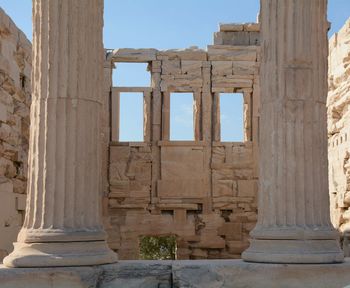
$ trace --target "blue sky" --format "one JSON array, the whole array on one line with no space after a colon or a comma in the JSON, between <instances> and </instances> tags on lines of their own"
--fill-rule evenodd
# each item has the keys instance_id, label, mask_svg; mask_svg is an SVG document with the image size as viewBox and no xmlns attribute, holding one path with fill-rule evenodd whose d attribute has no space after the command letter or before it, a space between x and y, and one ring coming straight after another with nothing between
<instances>
[{"instance_id":1,"label":"blue sky","mask_svg":"<svg viewBox=\"0 0 350 288\"><path fill-rule=\"evenodd\" d=\"M218 22L255 22L259 9L259 0L138 0L105 0L105 15L104 44L106 48L128 47L133 48L153 48L162 49L183 48L191 46L196 46L203 48L212 43L213 34L218 28ZM0 0L0 5L12 18L20 29L24 31L27 36L31 41L31 0ZM328 18L332 25L330 35L339 30L350 16L350 0L329 0L329 7ZM234 139L240 137L242 125L240 118L241 108L236 105L224 115L228 129L221 134L226 135L231 129L235 131ZM145 82L149 81L149 74L145 73L132 74L133 76L127 76L132 72L126 67L123 72L124 76L118 76L127 84L130 78L143 86ZM183 103L174 102L176 109L180 114L177 118L182 117L191 121L192 114L188 112L185 98ZM130 121L125 121L124 131L134 131L134 126L140 127L143 117L135 117L133 123L129 125ZM138 106L136 99L133 103L130 99L126 104L130 107L130 114L140 113L140 109L132 108ZM178 126L181 139L181 131L186 131ZM141 137L135 131L135 137ZM119 81L116 74L114 81ZM188 137L184 132L183 137Z\"/></svg>"}]
</instances>

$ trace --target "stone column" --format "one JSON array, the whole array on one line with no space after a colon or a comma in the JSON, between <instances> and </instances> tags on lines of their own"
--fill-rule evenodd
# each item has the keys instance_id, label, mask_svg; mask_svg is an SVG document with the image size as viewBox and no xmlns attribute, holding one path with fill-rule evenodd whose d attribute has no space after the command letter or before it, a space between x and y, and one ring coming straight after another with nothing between
<instances>
[{"instance_id":1,"label":"stone column","mask_svg":"<svg viewBox=\"0 0 350 288\"><path fill-rule=\"evenodd\" d=\"M31 119L27 210L24 225L18 237L14 252L4 259L4 265L11 267L31 267L91 265L116 262L116 255L106 245L106 235L101 224L100 206L101 160L100 129L101 98L103 94L103 68L104 54L102 38L103 20L103 0L33 0L33 94L30 119Z\"/></svg>"},{"instance_id":2,"label":"stone column","mask_svg":"<svg viewBox=\"0 0 350 288\"><path fill-rule=\"evenodd\" d=\"M291 263L330 263L343 261L343 254L338 243L338 235L330 221L327 168L327 139L326 120L327 72L328 42L327 37L328 23L326 18L327 0L261 0L262 59L261 68L261 109L260 132L260 172L259 213L257 225L251 234L252 238L250 248L242 254L244 260L256 262Z\"/></svg>"}]
</instances>

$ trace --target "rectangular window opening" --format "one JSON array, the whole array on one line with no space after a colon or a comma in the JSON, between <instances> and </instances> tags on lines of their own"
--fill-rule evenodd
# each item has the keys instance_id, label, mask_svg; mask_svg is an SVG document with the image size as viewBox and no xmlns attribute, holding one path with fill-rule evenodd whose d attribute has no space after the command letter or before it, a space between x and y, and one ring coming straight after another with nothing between
<instances>
[{"instance_id":1,"label":"rectangular window opening","mask_svg":"<svg viewBox=\"0 0 350 288\"><path fill-rule=\"evenodd\" d=\"M131 63L119 62L115 64L116 68L113 72L113 87L150 87L151 79L151 75L148 69L148 63Z\"/></svg>"},{"instance_id":2,"label":"rectangular window opening","mask_svg":"<svg viewBox=\"0 0 350 288\"><path fill-rule=\"evenodd\" d=\"M176 244L176 236L172 235L167 236L141 236L139 239L140 259L145 260L176 260L177 245Z\"/></svg>"},{"instance_id":3,"label":"rectangular window opening","mask_svg":"<svg viewBox=\"0 0 350 288\"><path fill-rule=\"evenodd\" d=\"M119 137L119 141L124 142L144 142L144 125L143 121L144 107L143 92L120 92L120 102Z\"/></svg>"},{"instance_id":4,"label":"rectangular window opening","mask_svg":"<svg viewBox=\"0 0 350 288\"><path fill-rule=\"evenodd\" d=\"M176 92L170 94L170 140L179 141L195 141L194 128L194 97L193 93L183 92Z\"/></svg>"},{"instance_id":5,"label":"rectangular window opening","mask_svg":"<svg viewBox=\"0 0 350 288\"><path fill-rule=\"evenodd\" d=\"M220 93L220 116L221 142L244 142L244 98L243 93Z\"/></svg>"}]
</instances>

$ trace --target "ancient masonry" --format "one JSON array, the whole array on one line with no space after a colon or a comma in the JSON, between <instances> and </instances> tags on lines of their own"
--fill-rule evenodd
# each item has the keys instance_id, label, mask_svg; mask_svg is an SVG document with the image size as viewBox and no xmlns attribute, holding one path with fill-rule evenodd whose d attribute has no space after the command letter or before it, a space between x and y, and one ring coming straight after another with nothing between
<instances>
[{"instance_id":1,"label":"ancient masonry","mask_svg":"<svg viewBox=\"0 0 350 288\"><path fill-rule=\"evenodd\" d=\"M49 156L53 159L40 160L54 164L56 147L63 148L58 153L65 155L71 145L76 145L74 139L68 137L79 131L80 136L93 141L86 146L92 147L91 154L101 148L103 153L101 183L92 180L98 171L74 171L78 177L86 177L91 180L89 193L84 205L78 205L74 215L64 215L64 206L72 204L68 202L57 204L62 211L41 211L53 213L43 224L35 217L36 223L26 223L27 231L34 227L56 225L79 231L80 226L89 225L96 230L90 235L71 234L64 242L74 238L102 243L105 236L100 230L93 188L101 184L103 193L103 219L109 246L118 253L119 259L139 259L139 236L177 235L177 259L241 258L241 254L249 245L249 233L255 226L257 218L258 152L260 90L259 86L260 46L259 24L223 24L214 36L214 45L210 45L207 50L195 49L158 51L154 49L117 49L106 53L104 73L101 69L99 78L93 70L90 76L101 83L104 74L104 96L97 99L88 93L86 99L77 97L69 101L51 91L50 100L36 96L33 111L38 111L43 103L58 114L57 119L38 119L37 138L42 134L46 126L51 127L52 136L64 142L51 143ZM23 220L27 171L31 66L31 44L2 10L0 10L0 197L0 257L7 255L11 250ZM330 41L330 89L328 103L328 115L331 209L332 221L345 235L350 221L350 197L347 193L350 189L350 151L347 147L350 128L348 108L350 85L350 21ZM119 95L123 92L141 92L144 96L144 142L119 142ZM175 92L192 92L194 97L194 127L195 141L170 141L170 94ZM221 142L220 131L220 93L242 93L244 98L244 142ZM148 63L152 81L151 87L112 87L112 74L120 62ZM97 134L99 124L91 119L90 128L95 125L96 129L73 126L65 131L61 121L71 122L70 113L79 101L77 116L87 120L86 114L99 109L93 103L102 103L103 111L101 118L102 132ZM59 62L53 52L50 56L55 65L77 64L63 54L59 56L67 61ZM95 213L85 215L87 223L80 223L75 217L87 207ZM72 153L64 162L55 163L71 169L69 157L84 159L84 155ZM113 258L105 248L96 246L96 251L106 254L101 261L112 262ZM87 192L82 185L76 189L66 196L75 194L76 200ZM59 173L48 177L50 184L55 185L52 179L64 179L65 175ZM35 237L29 233L22 233L23 240L35 242ZM40 237L45 240L63 236L43 233ZM73 96L78 93L69 85L64 89ZM92 167L99 167L98 159L94 158ZM41 17L39 12L38 17L45 23L50 20ZM33 212L29 211L30 221L34 221ZM63 187L57 186L58 191L64 194ZM64 224L66 217L74 222ZM345 237L345 251L349 249ZM99 145L96 140L99 134L101 140ZM80 63L81 69L85 69L84 63ZM43 247L39 249L60 249ZM94 15L100 20L102 15ZM75 71L73 65L69 71ZM87 242L90 248L93 242Z\"/></svg>"},{"instance_id":2,"label":"ancient masonry","mask_svg":"<svg viewBox=\"0 0 350 288\"><path fill-rule=\"evenodd\" d=\"M350 18L343 28L330 39L329 64L329 84L328 107L329 159L329 176L332 223L341 231L344 236L344 243L343 247L347 256L350 256L350 181L350 148L349 144L350 138L350 45Z\"/></svg>"},{"instance_id":3,"label":"ancient masonry","mask_svg":"<svg viewBox=\"0 0 350 288\"><path fill-rule=\"evenodd\" d=\"M177 235L177 259L240 258L241 253L249 246L249 232L255 227L257 212L257 149L259 90L259 24L241 25L220 25L220 31L214 36L214 45L208 46L207 51L196 49L158 51L154 49L117 49L107 54L105 100L111 90L112 132L112 140L109 150L109 180L110 188L106 202L107 228L110 247L117 251L120 259L139 259L139 237L145 235L155 236L166 235ZM120 92L137 92L144 94L144 143L128 143L118 142L119 96ZM244 100L244 139L243 143L221 142L220 135L220 93L242 93ZM194 100L194 141L170 141L170 96L171 92L192 92ZM118 68L118 62L148 62L152 81L151 87L111 87L111 79L113 64Z\"/></svg>"},{"instance_id":4,"label":"ancient masonry","mask_svg":"<svg viewBox=\"0 0 350 288\"><path fill-rule=\"evenodd\" d=\"M29 108L31 101L31 44L26 37L16 26L0 7L0 236L0 259L7 255L13 248L11 243L15 240L23 222L25 206L27 175L28 145L29 139Z\"/></svg>"}]
</instances>

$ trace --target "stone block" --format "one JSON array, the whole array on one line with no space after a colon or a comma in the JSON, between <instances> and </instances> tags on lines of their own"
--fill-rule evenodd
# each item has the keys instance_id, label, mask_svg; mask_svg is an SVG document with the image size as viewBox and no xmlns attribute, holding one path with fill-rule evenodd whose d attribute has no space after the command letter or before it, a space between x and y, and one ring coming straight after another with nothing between
<instances>
[{"instance_id":1,"label":"stone block","mask_svg":"<svg viewBox=\"0 0 350 288\"><path fill-rule=\"evenodd\" d=\"M236 182L232 180L218 180L213 183L213 197L219 197L226 196L230 197L237 196L236 193L237 193Z\"/></svg>"},{"instance_id":2,"label":"stone block","mask_svg":"<svg viewBox=\"0 0 350 288\"><path fill-rule=\"evenodd\" d=\"M172 287L177 288L183 287L204 288L218 287L227 288L242 288L246 287L257 288L297 288L301 287L312 288L343 288L348 286L350 282L350 276L348 272L350 268L349 260L342 264L320 265L292 265L248 263L241 260L213 260L209 261L199 260L195 261L185 260L181 261L120 261L115 264L86 267L53 268L31 269L26 268L20 269L14 269L0 268L0 279L2 288L44 288L48 287L57 288L69 287L76 288L90 287L109 288L126 287L137 288L168 288Z\"/></svg>"},{"instance_id":3,"label":"stone block","mask_svg":"<svg viewBox=\"0 0 350 288\"><path fill-rule=\"evenodd\" d=\"M181 63L181 70L182 74L189 75L196 77L202 77L202 61L198 61L182 60Z\"/></svg>"},{"instance_id":4,"label":"stone block","mask_svg":"<svg viewBox=\"0 0 350 288\"><path fill-rule=\"evenodd\" d=\"M218 235L220 236L224 236L225 238L225 240L230 240L230 241L234 240L239 241L242 239L242 224L240 223L233 223L227 222L229 223L225 223L220 227L218 229Z\"/></svg>"},{"instance_id":5,"label":"stone block","mask_svg":"<svg viewBox=\"0 0 350 288\"><path fill-rule=\"evenodd\" d=\"M20 144L20 135L10 126L4 123L3 122L0 126L0 139L10 144L10 145L17 146Z\"/></svg>"},{"instance_id":6,"label":"stone block","mask_svg":"<svg viewBox=\"0 0 350 288\"><path fill-rule=\"evenodd\" d=\"M214 76L212 82L212 87L213 89L218 88L252 88L253 86L253 80L251 79L242 79L237 76L234 78L222 77L218 77L214 78Z\"/></svg>"},{"instance_id":7,"label":"stone block","mask_svg":"<svg viewBox=\"0 0 350 288\"><path fill-rule=\"evenodd\" d=\"M120 261L116 264L87 267L54 268L32 269L10 269L0 268L0 279L2 288L19 288L23 287L34 288L44 288L48 287L57 288L69 287L76 288L89 287L93 288L98 287L102 288L125 287L134 288L138 287L149 288L191 287L196 288L204 287L241 288L245 287L258 288L297 288L301 287L310 288L343 288L349 286L350 278L348 271L350 266L348 261L342 264L318 265L289 265L248 263L241 260L214 260L208 261L202 260L192 261L185 260L183 261Z\"/></svg>"},{"instance_id":8,"label":"stone block","mask_svg":"<svg viewBox=\"0 0 350 288\"><path fill-rule=\"evenodd\" d=\"M250 44L250 33L252 32L239 31L241 32L216 32L214 35L214 45L221 45L240 46L249 46Z\"/></svg>"},{"instance_id":9,"label":"stone block","mask_svg":"<svg viewBox=\"0 0 350 288\"><path fill-rule=\"evenodd\" d=\"M187 248L177 248L177 259L180 260L186 260L190 258L190 256L191 250Z\"/></svg>"},{"instance_id":10,"label":"stone block","mask_svg":"<svg viewBox=\"0 0 350 288\"><path fill-rule=\"evenodd\" d=\"M4 176L10 179L15 177L17 173L17 171L16 167L15 167L13 162L5 158L0 158L0 176Z\"/></svg>"},{"instance_id":11,"label":"stone block","mask_svg":"<svg viewBox=\"0 0 350 288\"><path fill-rule=\"evenodd\" d=\"M247 263L240 260L222 260L220 261L215 260L211 261L198 261L194 262L188 261L173 262L173 287L209 287L236 288L243 288L247 287L252 288L297 288L301 287L314 288L341 288L348 287L350 283L350 277L347 272L349 265L349 261L343 264L323 265L292 265L270 264Z\"/></svg>"},{"instance_id":12,"label":"stone block","mask_svg":"<svg viewBox=\"0 0 350 288\"><path fill-rule=\"evenodd\" d=\"M254 180L239 180L237 181L238 185L238 196L241 197L256 197L257 195L257 182Z\"/></svg>"},{"instance_id":13,"label":"stone block","mask_svg":"<svg viewBox=\"0 0 350 288\"><path fill-rule=\"evenodd\" d=\"M225 159L225 148L223 147L213 147L212 150L212 164L220 164L224 163Z\"/></svg>"},{"instance_id":14,"label":"stone block","mask_svg":"<svg viewBox=\"0 0 350 288\"><path fill-rule=\"evenodd\" d=\"M117 49L112 52L112 56L113 61L118 62L147 62L156 60L156 56L157 50L155 49L140 49L124 48L120 48L122 49Z\"/></svg>"},{"instance_id":15,"label":"stone block","mask_svg":"<svg viewBox=\"0 0 350 288\"><path fill-rule=\"evenodd\" d=\"M193 48L183 49L175 49L160 51L157 54L157 59L159 60L170 59L168 60L177 59L183 60L198 61L206 61L207 59L207 53L205 50L199 49L196 47L191 47Z\"/></svg>"},{"instance_id":16,"label":"stone block","mask_svg":"<svg viewBox=\"0 0 350 288\"><path fill-rule=\"evenodd\" d=\"M223 23L218 26L220 26L219 28L221 32L236 32L243 31L244 29L244 24L238 23Z\"/></svg>"},{"instance_id":17,"label":"stone block","mask_svg":"<svg viewBox=\"0 0 350 288\"><path fill-rule=\"evenodd\" d=\"M27 182L23 180L17 178L13 178L12 180L13 186L13 192L19 194L25 194L26 192L26 188Z\"/></svg>"},{"instance_id":18,"label":"stone block","mask_svg":"<svg viewBox=\"0 0 350 288\"><path fill-rule=\"evenodd\" d=\"M233 176L233 170L231 169L214 169L212 172L212 178L214 182L220 180L232 180Z\"/></svg>"},{"instance_id":19,"label":"stone block","mask_svg":"<svg viewBox=\"0 0 350 288\"><path fill-rule=\"evenodd\" d=\"M9 253L14 249L12 243L15 242L18 233L21 227L22 223L22 216L18 213L16 205L16 197L12 190L12 185L9 183L4 183L0 185L0 191L1 203L2 203L0 211L0 247Z\"/></svg>"},{"instance_id":20,"label":"stone block","mask_svg":"<svg viewBox=\"0 0 350 288\"><path fill-rule=\"evenodd\" d=\"M254 165L254 159L252 147L240 146L233 146L231 152L232 150L232 157L230 157L233 167L242 169L246 168L251 167Z\"/></svg>"},{"instance_id":21,"label":"stone block","mask_svg":"<svg viewBox=\"0 0 350 288\"><path fill-rule=\"evenodd\" d=\"M192 250L191 257L193 259L207 259L208 255L208 252L205 250L197 248L196 248Z\"/></svg>"},{"instance_id":22,"label":"stone block","mask_svg":"<svg viewBox=\"0 0 350 288\"><path fill-rule=\"evenodd\" d=\"M159 197L164 198L201 198L206 196L207 194L204 183L204 180L186 179L181 180L159 180L157 185L158 189Z\"/></svg>"},{"instance_id":23,"label":"stone block","mask_svg":"<svg viewBox=\"0 0 350 288\"><path fill-rule=\"evenodd\" d=\"M181 63L179 59L176 59L172 60L163 60L162 63L162 75L172 75L181 74Z\"/></svg>"},{"instance_id":24,"label":"stone block","mask_svg":"<svg viewBox=\"0 0 350 288\"><path fill-rule=\"evenodd\" d=\"M254 178L254 174L253 169L249 168L245 168L243 169L234 169L233 175L234 179L239 179L241 180L250 179Z\"/></svg>"},{"instance_id":25,"label":"stone block","mask_svg":"<svg viewBox=\"0 0 350 288\"><path fill-rule=\"evenodd\" d=\"M184 209L175 209L174 212L174 219L175 223L183 225L186 223L187 219L187 211Z\"/></svg>"},{"instance_id":26,"label":"stone block","mask_svg":"<svg viewBox=\"0 0 350 288\"><path fill-rule=\"evenodd\" d=\"M206 237L204 236L201 237L201 241L197 243L191 244L191 247L195 248L210 249L224 249L226 244L224 239L220 237L216 236L216 238L214 234L211 235Z\"/></svg>"},{"instance_id":27,"label":"stone block","mask_svg":"<svg viewBox=\"0 0 350 288\"><path fill-rule=\"evenodd\" d=\"M261 37L259 32L250 32L249 35L249 45L252 45L259 46L261 42Z\"/></svg>"},{"instance_id":28,"label":"stone block","mask_svg":"<svg viewBox=\"0 0 350 288\"><path fill-rule=\"evenodd\" d=\"M6 122L7 120L7 108L4 104L0 102L0 121L2 122Z\"/></svg>"},{"instance_id":29,"label":"stone block","mask_svg":"<svg viewBox=\"0 0 350 288\"><path fill-rule=\"evenodd\" d=\"M208 48L208 59L211 61L256 61L257 55L257 51L255 47L243 46L218 45L209 45Z\"/></svg>"},{"instance_id":30,"label":"stone block","mask_svg":"<svg viewBox=\"0 0 350 288\"><path fill-rule=\"evenodd\" d=\"M258 23L248 23L244 24L244 26L243 30L245 31L252 32L259 32L260 30L260 24Z\"/></svg>"},{"instance_id":31,"label":"stone block","mask_svg":"<svg viewBox=\"0 0 350 288\"><path fill-rule=\"evenodd\" d=\"M14 161L18 162L19 160L18 155L21 148L21 147L11 145L5 142L3 142L3 146L1 148L2 154L3 152L3 157L12 161ZM26 159L22 159L25 161L26 161Z\"/></svg>"},{"instance_id":32,"label":"stone block","mask_svg":"<svg viewBox=\"0 0 350 288\"><path fill-rule=\"evenodd\" d=\"M162 180L173 180L177 179L188 180L203 179L204 167L204 155L203 150L195 147L161 147L161 170Z\"/></svg>"},{"instance_id":33,"label":"stone block","mask_svg":"<svg viewBox=\"0 0 350 288\"><path fill-rule=\"evenodd\" d=\"M254 75L257 65L258 64L254 61L234 61L232 64L232 71L234 75Z\"/></svg>"},{"instance_id":34,"label":"stone block","mask_svg":"<svg viewBox=\"0 0 350 288\"><path fill-rule=\"evenodd\" d=\"M0 183L0 193L4 193L8 194L13 193L13 185L12 181L6 181L5 179L5 182Z\"/></svg>"},{"instance_id":35,"label":"stone block","mask_svg":"<svg viewBox=\"0 0 350 288\"><path fill-rule=\"evenodd\" d=\"M130 155L130 147L128 146L110 146L110 162L115 162L122 161L122 160L126 161L129 159Z\"/></svg>"},{"instance_id":36,"label":"stone block","mask_svg":"<svg viewBox=\"0 0 350 288\"><path fill-rule=\"evenodd\" d=\"M221 76L228 75L233 75L233 72L232 61L212 61L212 75L223 75Z\"/></svg>"},{"instance_id":37,"label":"stone block","mask_svg":"<svg viewBox=\"0 0 350 288\"><path fill-rule=\"evenodd\" d=\"M95 288L99 287L102 288L127 287L134 288L151 288L155 287L164 288L171 288L171 261L160 262L152 261L124 261L117 264L99 266L81 267L59 268L27 269L9 269L1 268L0 273L0 280L2 288L15 288L19 287L34 288L45 288L49 287L56 288L82 288L86 287Z\"/></svg>"},{"instance_id":38,"label":"stone block","mask_svg":"<svg viewBox=\"0 0 350 288\"><path fill-rule=\"evenodd\" d=\"M128 176L127 175L127 162L114 162L109 165L109 170L110 180L111 184L115 183L118 181L125 181L129 180Z\"/></svg>"},{"instance_id":39,"label":"stone block","mask_svg":"<svg viewBox=\"0 0 350 288\"><path fill-rule=\"evenodd\" d=\"M16 197L16 210L19 211L25 211L26 207L26 202L27 196L24 194L18 194L14 197Z\"/></svg>"}]
</instances>

